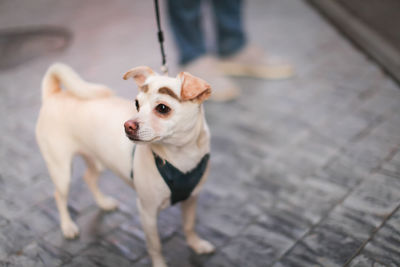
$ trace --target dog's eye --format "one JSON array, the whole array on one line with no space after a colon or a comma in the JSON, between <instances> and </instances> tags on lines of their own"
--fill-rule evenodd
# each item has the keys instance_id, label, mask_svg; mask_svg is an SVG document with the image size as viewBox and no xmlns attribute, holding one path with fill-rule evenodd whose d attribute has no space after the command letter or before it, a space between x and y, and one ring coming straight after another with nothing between
<instances>
[{"instance_id":1,"label":"dog's eye","mask_svg":"<svg viewBox=\"0 0 400 267\"><path fill-rule=\"evenodd\" d=\"M140 108L138 100L136 98L135 103L135 105L138 112Z\"/></svg>"},{"instance_id":2,"label":"dog's eye","mask_svg":"<svg viewBox=\"0 0 400 267\"><path fill-rule=\"evenodd\" d=\"M171 109L167 106L163 104L158 104L155 109L156 109L157 112L161 114L167 114Z\"/></svg>"}]
</instances>

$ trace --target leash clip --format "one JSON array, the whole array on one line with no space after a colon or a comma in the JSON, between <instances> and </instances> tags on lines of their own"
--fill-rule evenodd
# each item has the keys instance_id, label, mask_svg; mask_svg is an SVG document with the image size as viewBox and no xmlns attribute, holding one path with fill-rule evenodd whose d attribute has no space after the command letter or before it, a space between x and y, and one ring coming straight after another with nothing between
<instances>
[{"instance_id":1,"label":"leash clip","mask_svg":"<svg viewBox=\"0 0 400 267\"><path fill-rule=\"evenodd\" d=\"M163 73L163 75L168 76L168 68L166 64L164 64L161 66L161 70Z\"/></svg>"}]
</instances>

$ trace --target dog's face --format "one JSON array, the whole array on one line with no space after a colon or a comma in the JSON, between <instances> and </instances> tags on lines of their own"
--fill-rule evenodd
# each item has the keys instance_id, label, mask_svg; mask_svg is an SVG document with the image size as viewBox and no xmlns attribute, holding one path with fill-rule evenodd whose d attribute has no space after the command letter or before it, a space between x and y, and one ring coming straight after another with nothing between
<instances>
[{"instance_id":1,"label":"dog's face","mask_svg":"<svg viewBox=\"0 0 400 267\"><path fill-rule=\"evenodd\" d=\"M201 106L202 102L210 96L211 92L210 86L204 81L185 72L181 72L176 78L157 75L149 67L137 67L129 71L124 75L124 79L133 78L139 87L139 93L134 101L135 115L124 124L126 134L129 139L135 142L157 142L164 143L179 144L188 139L196 124L202 115Z\"/></svg>"}]
</instances>

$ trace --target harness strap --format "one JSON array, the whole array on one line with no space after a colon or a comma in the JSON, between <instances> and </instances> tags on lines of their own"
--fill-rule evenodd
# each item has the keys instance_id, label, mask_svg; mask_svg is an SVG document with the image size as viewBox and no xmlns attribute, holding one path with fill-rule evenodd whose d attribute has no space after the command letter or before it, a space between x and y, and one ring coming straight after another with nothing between
<instances>
[{"instance_id":1,"label":"harness strap","mask_svg":"<svg viewBox=\"0 0 400 267\"><path fill-rule=\"evenodd\" d=\"M162 158L152 151L156 166L161 176L169 188L171 192L170 200L172 205L176 203L187 199L188 198L203 176L207 168L210 156L210 153L205 154L195 168L185 173L184 173L167 161ZM133 162L136 148L135 144L132 150L132 160L130 176L133 181L134 176L133 169Z\"/></svg>"},{"instance_id":2,"label":"harness strap","mask_svg":"<svg viewBox=\"0 0 400 267\"><path fill-rule=\"evenodd\" d=\"M172 205L176 203L187 199L188 198L203 176L206 170L210 156L208 153L202 158L195 168L185 173L181 171L167 161L163 159L153 152L153 154L157 168L160 174L168 186L171 192L171 203Z\"/></svg>"},{"instance_id":3,"label":"harness strap","mask_svg":"<svg viewBox=\"0 0 400 267\"><path fill-rule=\"evenodd\" d=\"M132 181L134 176L133 171L133 161L136 148L136 144L135 143L132 150L132 155L131 166L130 177Z\"/></svg>"}]
</instances>

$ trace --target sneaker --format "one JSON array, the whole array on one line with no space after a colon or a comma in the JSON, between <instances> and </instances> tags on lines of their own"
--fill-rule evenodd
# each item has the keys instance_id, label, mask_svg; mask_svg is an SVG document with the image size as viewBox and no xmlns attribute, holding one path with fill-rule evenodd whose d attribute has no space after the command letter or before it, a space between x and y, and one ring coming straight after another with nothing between
<instances>
[{"instance_id":1,"label":"sneaker","mask_svg":"<svg viewBox=\"0 0 400 267\"><path fill-rule=\"evenodd\" d=\"M225 77L223 73L219 70L218 65L218 61L214 57L208 56L203 56L196 59L182 68L183 70L188 72L205 80L210 84L212 89L212 93L210 99L211 100L220 102L234 100L240 95L240 91L239 87L235 85L232 81Z\"/></svg>"},{"instance_id":2,"label":"sneaker","mask_svg":"<svg viewBox=\"0 0 400 267\"><path fill-rule=\"evenodd\" d=\"M265 52L259 47L252 45L248 45L234 55L220 59L219 64L218 63L220 69L224 74L232 76L240 76L253 77L265 79L284 79L293 76L294 72L292 65L279 58L271 56L266 56Z\"/></svg>"}]
</instances>

